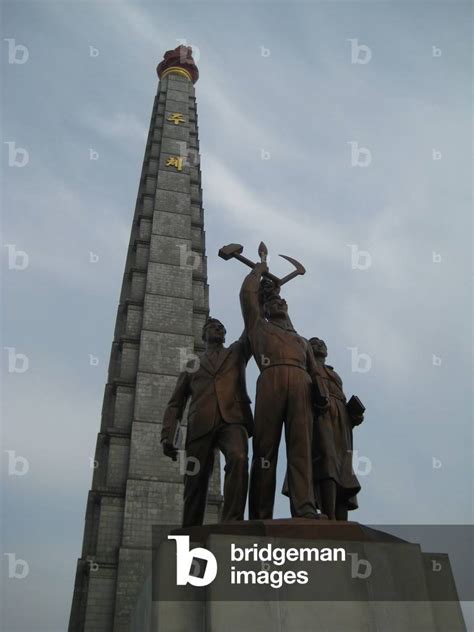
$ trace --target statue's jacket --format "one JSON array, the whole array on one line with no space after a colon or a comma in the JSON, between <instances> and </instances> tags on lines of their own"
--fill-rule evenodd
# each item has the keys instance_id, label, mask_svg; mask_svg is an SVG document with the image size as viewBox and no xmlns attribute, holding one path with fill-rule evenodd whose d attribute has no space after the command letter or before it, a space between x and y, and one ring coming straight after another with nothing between
<instances>
[{"instance_id":1,"label":"statue's jacket","mask_svg":"<svg viewBox=\"0 0 474 632\"><path fill-rule=\"evenodd\" d=\"M223 347L220 352L217 363L211 360L207 352L199 355L198 369L191 362L179 376L175 388L164 413L161 440L169 439L170 429L177 421L181 420L188 400L190 400L187 423L186 444L210 432L220 418L227 423L239 423L245 425L250 436L253 430L253 417L250 405L251 401L247 393L245 375L246 365L251 355L249 343L244 332L240 339L227 348Z\"/></svg>"}]
</instances>

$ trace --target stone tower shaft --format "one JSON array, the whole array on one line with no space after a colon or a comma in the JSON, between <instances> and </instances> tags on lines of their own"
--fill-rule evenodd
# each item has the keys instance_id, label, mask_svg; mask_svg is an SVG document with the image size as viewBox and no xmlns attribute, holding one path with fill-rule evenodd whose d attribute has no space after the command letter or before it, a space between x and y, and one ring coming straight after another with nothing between
<instances>
[{"instance_id":1,"label":"stone tower shaft","mask_svg":"<svg viewBox=\"0 0 474 632\"><path fill-rule=\"evenodd\" d=\"M180 466L162 455L160 441L162 415L177 378L189 354L203 350L201 331L209 312L197 116L194 83L199 77L190 48L181 46L167 53L157 69L160 80L154 102L118 309L95 457L96 466L87 504L82 554L78 561L69 628L69 632L128 632L136 597L150 569L152 524L181 524L183 477ZM221 501L219 468L215 467L210 486L206 522L217 521Z\"/></svg>"}]
</instances>

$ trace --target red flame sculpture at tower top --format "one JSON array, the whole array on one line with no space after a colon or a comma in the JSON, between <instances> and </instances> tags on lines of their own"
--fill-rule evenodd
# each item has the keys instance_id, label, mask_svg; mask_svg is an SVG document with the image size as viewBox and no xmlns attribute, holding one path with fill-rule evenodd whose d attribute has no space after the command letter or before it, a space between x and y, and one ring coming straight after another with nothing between
<instances>
[{"instance_id":1,"label":"red flame sculpture at tower top","mask_svg":"<svg viewBox=\"0 0 474 632\"><path fill-rule=\"evenodd\" d=\"M192 48L189 46L180 45L172 50L168 50L164 55L163 61L157 66L157 73L159 78L161 79L171 72L176 72L188 77L192 82L193 84L196 83L199 77L199 71L194 61L192 54Z\"/></svg>"}]
</instances>

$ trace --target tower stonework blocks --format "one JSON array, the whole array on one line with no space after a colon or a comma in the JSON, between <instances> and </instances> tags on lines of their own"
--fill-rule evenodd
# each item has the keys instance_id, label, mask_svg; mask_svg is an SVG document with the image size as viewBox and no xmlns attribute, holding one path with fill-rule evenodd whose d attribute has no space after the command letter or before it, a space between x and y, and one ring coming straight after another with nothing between
<instances>
[{"instance_id":1,"label":"tower stonework blocks","mask_svg":"<svg viewBox=\"0 0 474 632\"><path fill-rule=\"evenodd\" d=\"M204 350L200 332L209 312L197 117L194 84L199 75L189 48L182 46L167 52L158 69L160 80L154 102L119 304L95 456L95 469L87 503L82 554L78 561L69 628L69 632L128 632L137 595L151 569L152 524L179 525L181 521L184 462L173 462L161 454L160 437L162 416L176 380L190 354ZM221 503L219 466L212 474L205 522L217 522Z\"/></svg>"}]
</instances>

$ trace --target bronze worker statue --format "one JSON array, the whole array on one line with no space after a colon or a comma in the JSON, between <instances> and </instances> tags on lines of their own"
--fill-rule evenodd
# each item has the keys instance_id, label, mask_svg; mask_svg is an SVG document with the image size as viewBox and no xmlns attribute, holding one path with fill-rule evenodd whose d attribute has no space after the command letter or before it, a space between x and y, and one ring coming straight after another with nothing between
<instances>
[{"instance_id":1,"label":"bronze worker statue","mask_svg":"<svg viewBox=\"0 0 474 632\"><path fill-rule=\"evenodd\" d=\"M226 259L234 257L253 268L243 282L240 293L240 299L245 328L253 355L260 370L257 387L253 443L253 455L250 479L249 504L249 519L271 519L273 515L278 452L283 425L285 428L289 492L292 515L298 517L317 518L312 479L311 457L311 437L313 421L312 400L312 376L316 375L317 369L309 343L296 332L289 318L286 301L279 294L281 285L297 275L304 273L304 268L296 261L286 257L295 267L295 271L281 280L270 274L266 262L266 248L262 242L259 249L262 262L255 264L241 255L242 247L235 244L222 248L218 255Z\"/></svg>"},{"instance_id":2,"label":"bronze worker statue","mask_svg":"<svg viewBox=\"0 0 474 632\"><path fill-rule=\"evenodd\" d=\"M253 355L260 370L260 375L257 383L252 462L249 498L249 518L272 518L275 493L277 460L282 428L285 427L289 492L292 516L317 518L311 474L312 390L311 374L315 373L314 360L308 344L294 329L289 319L286 301L276 292L264 292L259 297L261 276L268 268L265 262L256 265L244 281L240 293L242 312Z\"/></svg>"},{"instance_id":3,"label":"bronze worker statue","mask_svg":"<svg viewBox=\"0 0 474 632\"><path fill-rule=\"evenodd\" d=\"M310 339L320 378L328 404L320 407L315 419L313 437L313 476L315 488L315 495L319 507L330 519L347 520L348 510L358 509L357 494L361 488L353 469L352 461L353 445L353 428L363 422L364 407L358 398L354 396L347 402L343 389L343 382L332 366L326 364L327 348L323 340L315 337Z\"/></svg>"},{"instance_id":4,"label":"bronze worker statue","mask_svg":"<svg viewBox=\"0 0 474 632\"><path fill-rule=\"evenodd\" d=\"M246 387L245 369L251 354L248 339L244 332L240 339L227 348L224 345L226 330L218 319L209 318L203 327L203 339L206 344L206 351L198 357L198 368L190 365L179 375L176 386L164 414L161 440L164 454L176 461L177 455L176 431L187 403L190 399L186 440L186 462L190 467L185 469L183 527L203 524L209 479L213 466L215 447L224 453L225 461L224 498L221 521L243 520L248 488L248 437L252 434L253 418Z\"/></svg>"}]
</instances>

